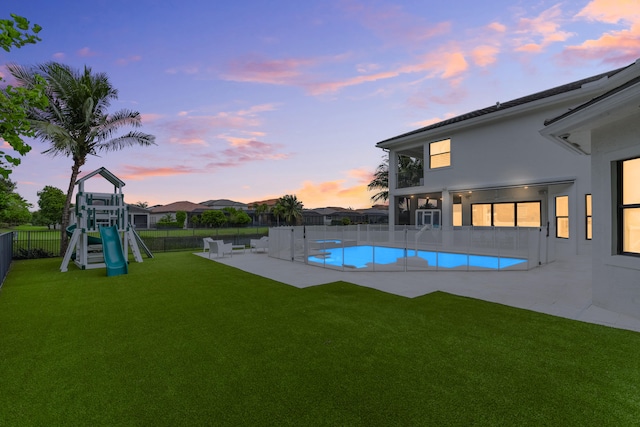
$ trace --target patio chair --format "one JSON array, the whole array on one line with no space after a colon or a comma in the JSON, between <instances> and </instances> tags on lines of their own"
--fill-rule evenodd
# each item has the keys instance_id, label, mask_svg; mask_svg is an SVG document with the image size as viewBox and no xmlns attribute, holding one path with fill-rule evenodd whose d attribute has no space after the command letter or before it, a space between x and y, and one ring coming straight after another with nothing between
<instances>
[{"instance_id":1,"label":"patio chair","mask_svg":"<svg viewBox=\"0 0 640 427\"><path fill-rule=\"evenodd\" d=\"M209 242L212 242L213 240L212 238L208 237L207 238L203 238L203 246L204 244L203 252L207 252L208 249L209 251Z\"/></svg>"},{"instance_id":2,"label":"patio chair","mask_svg":"<svg viewBox=\"0 0 640 427\"><path fill-rule=\"evenodd\" d=\"M261 249L265 252L268 248L268 237L266 236L261 237L263 238L257 239L250 239L250 247L252 252L255 250Z\"/></svg>"},{"instance_id":3,"label":"patio chair","mask_svg":"<svg viewBox=\"0 0 640 427\"><path fill-rule=\"evenodd\" d=\"M209 257L211 260L211 253L215 253L219 259L220 258L225 256L226 253L232 256L233 250L233 243L225 243L221 240L215 240L211 239L213 240L208 241L209 249Z\"/></svg>"}]
</instances>

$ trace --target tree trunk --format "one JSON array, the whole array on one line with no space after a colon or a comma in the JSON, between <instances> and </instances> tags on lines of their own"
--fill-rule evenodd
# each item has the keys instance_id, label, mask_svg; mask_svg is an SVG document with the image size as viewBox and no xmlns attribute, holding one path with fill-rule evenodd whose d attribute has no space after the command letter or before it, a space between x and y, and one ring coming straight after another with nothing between
<instances>
[{"instance_id":1,"label":"tree trunk","mask_svg":"<svg viewBox=\"0 0 640 427\"><path fill-rule=\"evenodd\" d=\"M72 172L66 197L62 216L61 229L61 237L60 252L61 256L64 256L68 245L67 227L69 226L70 214L70 210L71 202L76 181L78 176L80 172L81 162L78 160L74 160L74 163L72 167Z\"/></svg>"}]
</instances>

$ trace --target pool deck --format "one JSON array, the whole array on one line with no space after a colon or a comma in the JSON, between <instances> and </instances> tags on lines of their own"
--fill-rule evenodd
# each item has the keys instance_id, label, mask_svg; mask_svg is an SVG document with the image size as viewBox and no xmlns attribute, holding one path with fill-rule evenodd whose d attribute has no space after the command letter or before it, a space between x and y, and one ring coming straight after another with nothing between
<instances>
[{"instance_id":1,"label":"pool deck","mask_svg":"<svg viewBox=\"0 0 640 427\"><path fill-rule=\"evenodd\" d=\"M410 298L416 297L438 291L474 298L566 318L640 332L640 319L606 310L591 304L591 257L580 256L558 261L527 271L482 271L470 272L448 271L396 272L343 272L269 257L265 252L248 252L212 260L295 287L304 288L339 281L343 281ZM209 254L194 253L207 259Z\"/></svg>"}]
</instances>

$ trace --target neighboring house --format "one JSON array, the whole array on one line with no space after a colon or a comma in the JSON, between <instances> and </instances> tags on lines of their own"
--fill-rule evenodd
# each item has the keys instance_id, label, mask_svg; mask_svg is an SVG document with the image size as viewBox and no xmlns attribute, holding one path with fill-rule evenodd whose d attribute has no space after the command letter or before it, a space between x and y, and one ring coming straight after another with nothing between
<instances>
[{"instance_id":1,"label":"neighboring house","mask_svg":"<svg viewBox=\"0 0 640 427\"><path fill-rule=\"evenodd\" d=\"M150 228L151 221L150 218L151 214L151 210L147 208L143 208L136 205L128 204L129 223L137 229L146 229Z\"/></svg>"},{"instance_id":2,"label":"neighboring house","mask_svg":"<svg viewBox=\"0 0 640 427\"><path fill-rule=\"evenodd\" d=\"M216 200L208 200L199 204L215 209L221 210L228 207L245 211L249 210L248 209L248 205L244 203L234 201L226 199L220 199Z\"/></svg>"},{"instance_id":3,"label":"neighboring house","mask_svg":"<svg viewBox=\"0 0 640 427\"><path fill-rule=\"evenodd\" d=\"M170 214L175 221L177 211L184 211L187 215L187 220L185 224L185 228L191 224L191 220L193 216L198 215L205 211L212 209L213 208L187 201L180 201L165 205L155 207L151 209L150 222L151 220L150 226L155 228L159 220Z\"/></svg>"},{"instance_id":4,"label":"neighboring house","mask_svg":"<svg viewBox=\"0 0 640 427\"><path fill-rule=\"evenodd\" d=\"M407 226L416 227L416 209L441 209L443 229L449 229L462 226L489 227L539 227L547 233L542 233L547 261L577 254L590 254L592 234L591 215L591 183L592 163L587 156L579 156L542 136L540 131L549 119L563 115L600 96L637 78L640 74L640 64L636 63L612 71L475 111L379 142L376 146L389 152L389 222L392 229ZM400 156L407 156L423 167L407 171L398 170ZM603 153L593 159L596 170L602 167ZM624 143L634 145L628 136ZM639 140L636 129L636 149ZM602 236L603 230L593 234ZM627 158L635 156L632 151Z\"/></svg>"},{"instance_id":5,"label":"neighboring house","mask_svg":"<svg viewBox=\"0 0 640 427\"><path fill-rule=\"evenodd\" d=\"M357 210L338 207L331 207L311 209L304 209L302 213L303 217L303 224L308 225L325 225L340 224L346 218L353 224L376 224L388 222L388 209L381 209L381 205L370 209L359 209Z\"/></svg>"},{"instance_id":6,"label":"neighboring house","mask_svg":"<svg viewBox=\"0 0 640 427\"><path fill-rule=\"evenodd\" d=\"M592 293L593 303L604 308L640 318L640 78L638 74L639 61L619 73L607 86L607 92L546 122L541 134L573 154L576 160L590 159L592 178L592 211L588 213L588 219L593 218L593 278Z\"/></svg>"}]
</instances>

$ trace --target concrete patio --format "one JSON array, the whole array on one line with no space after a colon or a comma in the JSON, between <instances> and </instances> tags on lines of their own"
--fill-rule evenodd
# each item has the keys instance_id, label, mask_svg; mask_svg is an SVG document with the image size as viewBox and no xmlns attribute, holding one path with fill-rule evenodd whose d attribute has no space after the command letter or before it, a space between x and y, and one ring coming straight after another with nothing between
<instances>
[{"instance_id":1,"label":"concrete patio","mask_svg":"<svg viewBox=\"0 0 640 427\"><path fill-rule=\"evenodd\" d=\"M552 263L527 271L494 271L470 272L448 271L396 272L343 272L269 257L267 253L247 253L237 253L232 256L212 260L258 275L300 288L320 285L337 281L343 281L410 298L416 297L438 291L469 297L581 321L640 332L640 320L591 305L591 257L577 257ZM194 253L199 256L209 259L209 253Z\"/></svg>"}]
</instances>

